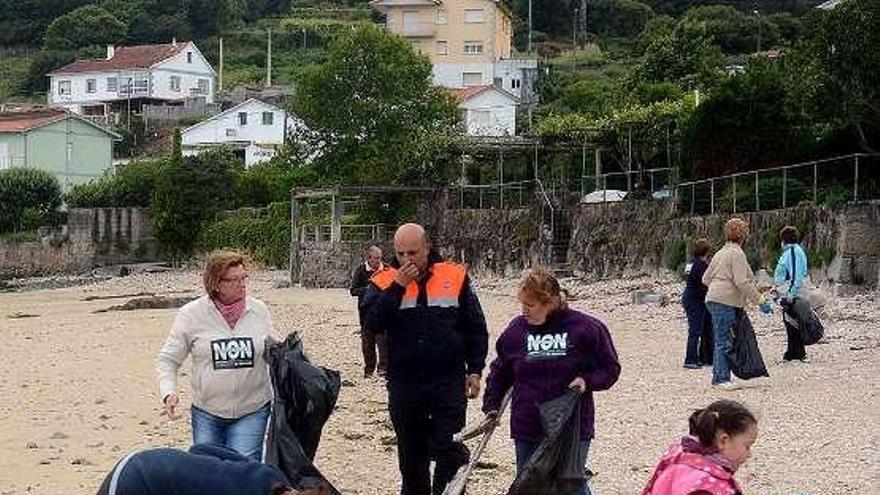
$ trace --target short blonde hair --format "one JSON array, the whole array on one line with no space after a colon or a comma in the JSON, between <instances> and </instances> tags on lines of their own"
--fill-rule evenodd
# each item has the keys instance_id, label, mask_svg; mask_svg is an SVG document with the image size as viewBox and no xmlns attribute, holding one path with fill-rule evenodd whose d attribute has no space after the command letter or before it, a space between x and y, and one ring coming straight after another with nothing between
<instances>
[{"instance_id":1,"label":"short blonde hair","mask_svg":"<svg viewBox=\"0 0 880 495\"><path fill-rule=\"evenodd\" d=\"M203 277L203 284L207 294L213 298L219 293L220 284L224 274L229 268L237 266L246 267L246 257L242 254L234 251L218 250L211 253L208 257Z\"/></svg>"},{"instance_id":2,"label":"short blonde hair","mask_svg":"<svg viewBox=\"0 0 880 495\"><path fill-rule=\"evenodd\" d=\"M559 308L565 307L565 298L568 292L562 289L558 281L551 271L547 268L542 266L537 266L531 270L529 274L522 282L519 288L520 292L526 296L534 299L543 304L550 304L552 307Z\"/></svg>"},{"instance_id":3,"label":"short blonde hair","mask_svg":"<svg viewBox=\"0 0 880 495\"><path fill-rule=\"evenodd\" d=\"M724 228L725 237L729 241L742 244L749 235L749 226L747 222L741 218L735 217L726 222Z\"/></svg>"}]
</instances>

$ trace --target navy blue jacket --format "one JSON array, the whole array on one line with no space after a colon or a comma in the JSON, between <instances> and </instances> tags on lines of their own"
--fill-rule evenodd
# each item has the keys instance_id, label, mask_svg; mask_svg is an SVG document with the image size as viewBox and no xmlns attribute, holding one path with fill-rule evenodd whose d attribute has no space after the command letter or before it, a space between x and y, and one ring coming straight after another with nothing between
<instances>
[{"instance_id":1,"label":"navy blue jacket","mask_svg":"<svg viewBox=\"0 0 880 495\"><path fill-rule=\"evenodd\" d=\"M289 486L289 482L281 472L272 466L251 460L232 450L218 445L203 444L194 446L187 452L170 448L158 448L136 452L121 461L108 476L98 493L102 495L268 495L276 485ZM118 478L115 487L112 481L115 474Z\"/></svg>"},{"instance_id":2,"label":"navy blue jacket","mask_svg":"<svg viewBox=\"0 0 880 495\"><path fill-rule=\"evenodd\" d=\"M704 303L708 289L702 282L703 275L708 267L708 262L701 258L695 257L685 266L686 284L685 290L683 294L683 299L694 300Z\"/></svg>"},{"instance_id":3,"label":"navy blue jacket","mask_svg":"<svg viewBox=\"0 0 880 495\"><path fill-rule=\"evenodd\" d=\"M452 297L435 298L429 293L430 286L440 283L447 288L452 281L435 279L446 275L436 275L434 265L441 266L442 260L438 254L432 251L429 259L428 276L423 280L411 283L415 299L404 303L407 290L393 281L385 287L378 287L375 276L368 289L363 303L366 313L366 328L372 331L383 330L387 333L389 379L410 379L419 380L425 378L462 376L466 373L481 374L484 367L488 348L488 329L482 309L468 277L464 275L459 292ZM390 278L393 274L393 270L383 272Z\"/></svg>"}]
</instances>

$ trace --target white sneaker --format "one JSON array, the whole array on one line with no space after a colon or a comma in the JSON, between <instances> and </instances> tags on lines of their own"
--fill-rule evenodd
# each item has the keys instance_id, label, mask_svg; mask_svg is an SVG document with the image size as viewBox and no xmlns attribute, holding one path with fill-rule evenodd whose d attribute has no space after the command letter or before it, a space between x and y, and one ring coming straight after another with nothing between
<instances>
[{"instance_id":1,"label":"white sneaker","mask_svg":"<svg viewBox=\"0 0 880 495\"><path fill-rule=\"evenodd\" d=\"M731 379L731 380L714 384L712 388L723 391L733 391L742 388L740 383L736 382Z\"/></svg>"}]
</instances>

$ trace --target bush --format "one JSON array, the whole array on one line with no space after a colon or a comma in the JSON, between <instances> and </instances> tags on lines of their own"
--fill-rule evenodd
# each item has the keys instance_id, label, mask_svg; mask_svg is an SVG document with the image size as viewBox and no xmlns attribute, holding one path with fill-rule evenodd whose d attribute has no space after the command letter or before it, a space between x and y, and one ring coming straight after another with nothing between
<instances>
[{"instance_id":1,"label":"bush","mask_svg":"<svg viewBox=\"0 0 880 495\"><path fill-rule=\"evenodd\" d=\"M157 178L152 201L153 220L157 239L163 254L173 260L179 260L191 254L203 224L212 220L217 212L231 207L234 199L234 177L241 161L228 150L209 151L196 156L180 157L180 134L175 131L175 153L169 163L162 168Z\"/></svg>"},{"instance_id":2,"label":"bush","mask_svg":"<svg viewBox=\"0 0 880 495\"><path fill-rule=\"evenodd\" d=\"M271 203L267 217L257 218L241 213L207 224L201 231L197 245L200 250L209 251L217 249L233 249L248 253L253 260L270 266L283 267L288 263L290 244L290 202Z\"/></svg>"},{"instance_id":3,"label":"bush","mask_svg":"<svg viewBox=\"0 0 880 495\"><path fill-rule=\"evenodd\" d=\"M11 168L0 172L0 232L13 232L25 229L25 222L28 228L34 228L43 222L53 219L62 201L62 197L60 185L55 177L47 171L30 168Z\"/></svg>"},{"instance_id":4,"label":"bush","mask_svg":"<svg viewBox=\"0 0 880 495\"><path fill-rule=\"evenodd\" d=\"M65 196L65 201L69 206L86 208L93 207L146 207L150 205L158 176L166 162L159 160L151 161L135 161L118 167L113 173L91 181L87 183L74 186Z\"/></svg>"},{"instance_id":5,"label":"bush","mask_svg":"<svg viewBox=\"0 0 880 495\"><path fill-rule=\"evenodd\" d=\"M670 270L676 271L683 266L686 260L687 252L687 239L680 239L667 244L663 253L663 265Z\"/></svg>"}]
</instances>

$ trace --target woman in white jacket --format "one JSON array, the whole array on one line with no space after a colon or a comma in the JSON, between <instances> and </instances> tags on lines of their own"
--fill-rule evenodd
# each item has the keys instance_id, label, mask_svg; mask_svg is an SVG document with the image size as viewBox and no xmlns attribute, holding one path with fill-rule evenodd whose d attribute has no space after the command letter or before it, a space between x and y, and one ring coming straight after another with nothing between
<instances>
[{"instance_id":1,"label":"woman in white jacket","mask_svg":"<svg viewBox=\"0 0 880 495\"><path fill-rule=\"evenodd\" d=\"M261 460L263 444L273 393L264 351L267 345L278 340L266 304L246 294L247 275L243 256L237 252L217 251L209 256L203 277L206 294L182 307L179 311L166 341L157 358L158 385L165 412L171 420L180 417L177 379L179 368L189 354L192 358L191 388L192 392L191 418L194 444L209 443L223 445L257 461Z\"/></svg>"}]
</instances>

